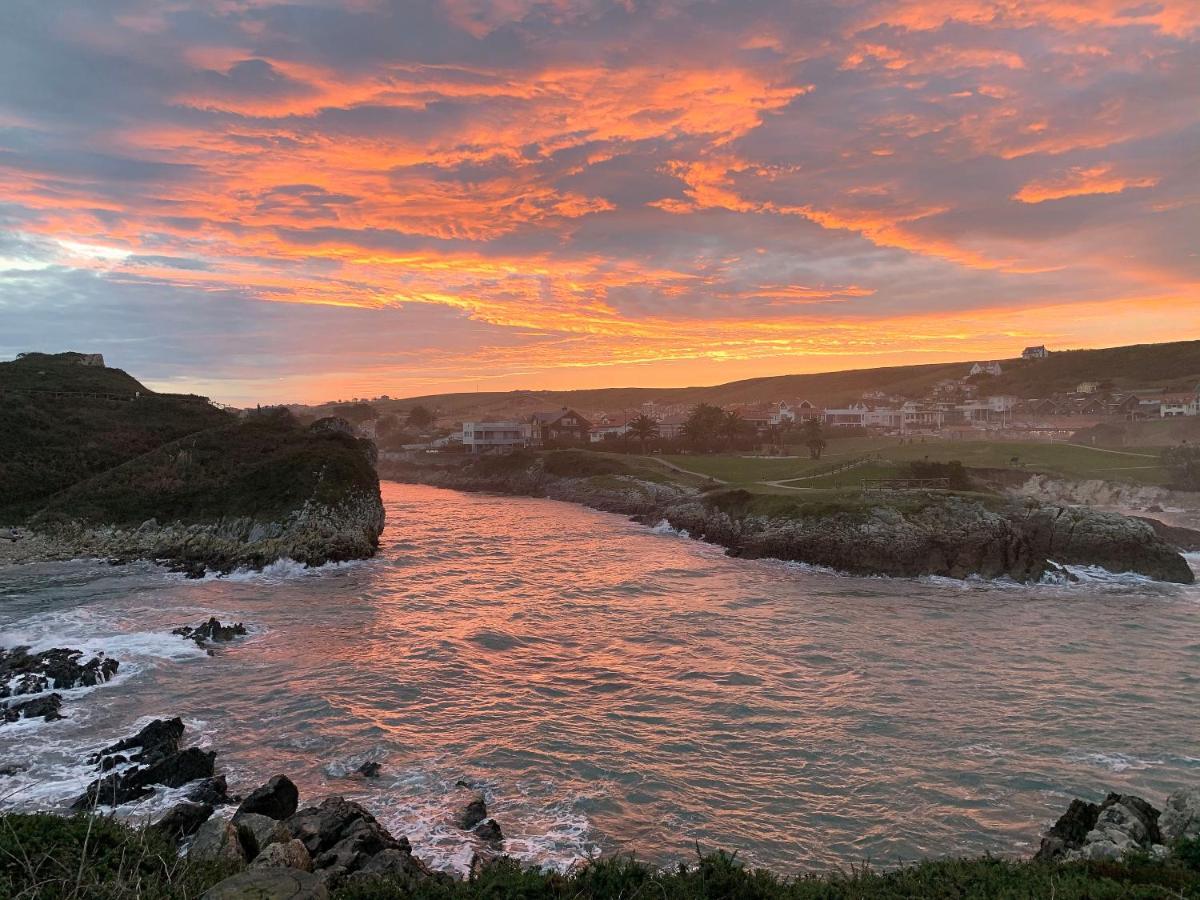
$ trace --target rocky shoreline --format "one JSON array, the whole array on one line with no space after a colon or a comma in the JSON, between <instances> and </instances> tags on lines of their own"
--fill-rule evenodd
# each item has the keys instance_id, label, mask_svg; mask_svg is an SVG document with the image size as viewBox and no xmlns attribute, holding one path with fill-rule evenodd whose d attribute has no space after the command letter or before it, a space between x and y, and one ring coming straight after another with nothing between
<instances>
[{"instance_id":1,"label":"rocky shoreline","mask_svg":"<svg viewBox=\"0 0 1200 900\"><path fill-rule=\"evenodd\" d=\"M229 518L210 523L163 523L151 518L136 528L93 525L78 521L60 521L41 530L17 529L0 530L0 566L77 559L105 559L117 563L151 559L191 577L202 577L208 572L228 573L240 568L259 569L279 560L290 559L307 566L369 558L375 554L384 525L384 511L378 491L355 493L334 506L310 501L281 521L263 521L248 517Z\"/></svg>"},{"instance_id":2,"label":"rocky shoreline","mask_svg":"<svg viewBox=\"0 0 1200 900\"><path fill-rule=\"evenodd\" d=\"M1095 566L1117 573L1132 572L1162 581L1191 584L1196 578L1178 549L1159 536L1149 524L1126 516L1074 506L1000 497L979 498L952 494L873 500L855 508L803 508L798 499L796 515L766 515L756 512L754 496L741 491L707 492L651 482L629 475L574 477L549 474L539 460L510 472L481 471L470 461L449 464L387 463L381 471L385 479L463 490L551 498L630 516L649 526L664 522L691 537L723 546L731 556L803 562L857 575L1007 578L1032 583L1047 577L1071 578L1064 566Z\"/></svg>"}]
</instances>

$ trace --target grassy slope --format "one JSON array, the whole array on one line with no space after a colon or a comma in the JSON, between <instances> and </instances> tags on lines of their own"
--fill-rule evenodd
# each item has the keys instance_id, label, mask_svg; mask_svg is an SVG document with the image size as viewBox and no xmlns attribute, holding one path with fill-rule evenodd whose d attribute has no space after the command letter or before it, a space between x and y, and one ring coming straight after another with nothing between
<instances>
[{"instance_id":1,"label":"grassy slope","mask_svg":"<svg viewBox=\"0 0 1200 900\"><path fill-rule=\"evenodd\" d=\"M971 360L955 363L854 370L837 372L758 378L705 387L667 388L618 388L593 390L486 392L442 394L375 403L384 412L406 410L419 403L440 410L441 415L455 420L477 416L524 413L568 406L586 410L598 409L634 411L644 401L690 405L702 402L722 404L806 398L819 405L836 405L856 399L865 391L876 389L910 397L922 397L937 380L965 376ZM1052 353L1048 359L1026 362L1018 359L1003 361L1004 375L988 380L989 392L1015 394L1026 397L1043 397L1058 391L1071 391L1081 380L1111 381L1119 388L1146 387L1192 388L1200 382L1200 340L1174 343Z\"/></svg>"},{"instance_id":2,"label":"grassy slope","mask_svg":"<svg viewBox=\"0 0 1200 900\"><path fill-rule=\"evenodd\" d=\"M357 438L338 433L314 433L288 420L255 418L184 437L76 485L52 497L33 519L34 525L60 517L132 527L152 517L161 521L210 522L223 517L247 516L263 521L279 520L307 498L332 504L343 498L348 489L373 490L377 477Z\"/></svg>"},{"instance_id":3,"label":"grassy slope","mask_svg":"<svg viewBox=\"0 0 1200 900\"><path fill-rule=\"evenodd\" d=\"M1125 898L1200 898L1200 854L1192 841L1166 863L1134 859L1118 862L1059 865L989 859L928 861L887 871L862 870L787 878L739 865L733 857L719 853L701 857L688 868L657 869L626 857L604 859L566 876L524 869L509 861L500 862L469 881L428 881L409 886L383 880L347 885L332 893L335 900L664 900L869 900L876 898L1056 898L1062 900ZM106 898L110 900L156 900L196 898L232 870L230 864L199 864L181 857L153 831L138 831L111 819L14 814L0 817L0 896L39 898Z\"/></svg>"},{"instance_id":4,"label":"grassy slope","mask_svg":"<svg viewBox=\"0 0 1200 900\"><path fill-rule=\"evenodd\" d=\"M664 457L669 461L687 469L740 485L800 478L825 471L839 463L870 456L876 459L870 465L826 477L794 482L794 487L816 487L858 483L863 477L888 477L897 473L897 467L909 462L927 459L937 462L961 461L965 466L977 468L1007 468L1015 456L1018 460L1017 467L1024 471L1049 473L1077 479L1095 478L1141 484L1164 484L1167 476L1154 449L1130 448L1117 452L1062 443L930 440L902 444L897 437L832 439L821 460L814 461L801 454L796 459L746 458L736 455L681 455ZM792 448L798 455L806 452L801 448Z\"/></svg>"},{"instance_id":5,"label":"grassy slope","mask_svg":"<svg viewBox=\"0 0 1200 900\"><path fill-rule=\"evenodd\" d=\"M205 403L174 396L155 395L119 369L85 367L50 357L0 363L0 390L42 389L129 394L140 391L143 397L133 402L99 400L88 398L52 398L11 393L0 395L0 520L23 518L50 495L188 434L230 422L232 416Z\"/></svg>"}]
</instances>

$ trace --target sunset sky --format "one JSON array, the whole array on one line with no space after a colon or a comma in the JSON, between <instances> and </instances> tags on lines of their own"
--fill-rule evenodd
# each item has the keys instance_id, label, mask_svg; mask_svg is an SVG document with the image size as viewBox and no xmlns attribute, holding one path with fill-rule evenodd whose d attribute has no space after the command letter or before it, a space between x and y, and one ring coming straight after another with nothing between
<instances>
[{"instance_id":1,"label":"sunset sky","mask_svg":"<svg viewBox=\"0 0 1200 900\"><path fill-rule=\"evenodd\" d=\"M1016 354L1029 342L1065 348L1200 337L1200 0L919 0L196 0L5 0L0 7L0 358L33 349L99 352L152 385L242 403L481 389L713 383L751 376Z\"/></svg>"}]
</instances>

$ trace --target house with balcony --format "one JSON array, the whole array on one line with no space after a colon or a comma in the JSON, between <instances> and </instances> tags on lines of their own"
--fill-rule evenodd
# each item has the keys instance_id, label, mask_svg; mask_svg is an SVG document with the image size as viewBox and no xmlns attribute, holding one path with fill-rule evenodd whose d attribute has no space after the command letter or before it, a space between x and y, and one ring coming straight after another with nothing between
<instances>
[{"instance_id":1,"label":"house with balcony","mask_svg":"<svg viewBox=\"0 0 1200 900\"><path fill-rule=\"evenodd\" d=\"M473 453L504 453L529 446L531 439L531 426L527 423L516 421L496 421L492 422L464 422L462 426L462 444L467 451Z\"/></svg>"},{"instance_id":2,"label":"house with balcony","mask_svg":"<svg viewBox=\"0 0 1200 900\"><path fill-rule=\"evenodd\" d=\"M582 445L590 443L591 422L572 409L563 406L560 410L534 413L530 418L531 440L533 444L543 446L570 444Z\"/></svg>"}]
</instances>

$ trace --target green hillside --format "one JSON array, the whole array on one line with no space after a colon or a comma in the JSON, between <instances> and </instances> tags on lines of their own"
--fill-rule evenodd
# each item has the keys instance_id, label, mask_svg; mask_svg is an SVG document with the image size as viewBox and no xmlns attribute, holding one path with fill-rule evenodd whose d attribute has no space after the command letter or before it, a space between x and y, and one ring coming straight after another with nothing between
<instances>
[{"instance_id":1,"label":"green hillside","mask_svg":"<svg viewBox=\"0 0 1200 900\"><path fill-rule=\"evenodd\" d=\"M78 354L31 354L15 361L0 363L0 521L21 519L52 494L189 434L231 422L234 417L199 398L154 393L120 369L79 365ZM132 399L103 399L96 394L109 394Z\"/></svg>"},{"instance_id":2,"label":"green hillside","mask_svg":"<svg viewBox=\"0 0 1200 900\"><path fill-rule=\"evenodd\" d=\"M720 405L806 399L819 406L837 406L856 400L866 391L878 390L909 398L923 397L938 380L965 377L974 359L957 362L756 378L718 385L677 388L622 388L552 391L469 392L429 395L374 403L381 413L403 412L419 404L437 410L441 417L456 420L485 416L518 415L566 406L582 410L635 411L643 402L690 405L706 402ZM1200 340L1173 343L1055 352L1043 360L1000 359L1003 375L984 378L988 393L1010 393L1025 398L1044 397L1054 393L1071 391L1082 381L1112 382L1114 389L1154 388L1189 389L1200 383Z\"/></svg>"}]
</instances>

